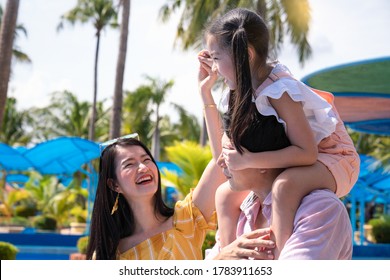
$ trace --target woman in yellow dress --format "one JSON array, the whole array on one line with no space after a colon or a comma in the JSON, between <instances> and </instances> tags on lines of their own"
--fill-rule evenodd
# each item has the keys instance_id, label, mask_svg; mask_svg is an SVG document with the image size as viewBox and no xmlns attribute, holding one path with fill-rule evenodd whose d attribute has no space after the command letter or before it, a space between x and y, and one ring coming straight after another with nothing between
<instances>
[{"instance_id":1,"label":"woman in yellow dress","mask_svg":"<svg viewBox=\"0 0 390 280\"><path fill-rule=\"evenodd\" d=\"M100 158L99 179L91 222L89 244L87 254L87 259L132 259L136 260L163 259L202 259L202 246L207 230L216 228L215 207L215 190L224 180L221 169L217 165L214 157L206 168L197 186L182 201L178 201L173 209L168 207L162 199L160 174L157 165L148 148L139 140L132 138L120 138L105 148L102 153Z\"/></svg>"},{"instance_id":2,"label":"woman in yellow dress","mask_svg":"<svg viewBox=\"0 0 390 280\"><path fill-rule=\"evenodd\" d=\"M202 259L202 246L207 230L216 228L215 205L214 201L216 189L223 181L222 171L216 164L214 159L208 164L197 186L182 201L178 201L173 209L168 207L162 199L160 172L148 148L141 142L134 138L119 139L104 149L100 159L99 181L92 215L87 259L132 259L136 260L163 259Z\"/></svg>"},{"instance_id":3,"label":"woman in yellow dress","mask_svg":"<svg viewBox=\"0 0 390 280\"><path fill-rule=\"evenodd\" d=\"M123 137L114 140L101 152L99 171L99 179L91 222L89 245L87 251L87 259L106 259L161 260L186 259L190 260L203 259L202 252L202 246L207 230L216 228L215 201L215 192L218 186L225 181L221 168L216 163L221 151L221 124L219 114L209 90L201 91L201 95L204 106L204 111L213 158L206 168L197 186L182 201L178 201L172 210L162 200L160 172L148 148L141 142L136 139ZM217 73L200 69L199 81L207 77L217 78Z\"/></svg>"}]
</instances>

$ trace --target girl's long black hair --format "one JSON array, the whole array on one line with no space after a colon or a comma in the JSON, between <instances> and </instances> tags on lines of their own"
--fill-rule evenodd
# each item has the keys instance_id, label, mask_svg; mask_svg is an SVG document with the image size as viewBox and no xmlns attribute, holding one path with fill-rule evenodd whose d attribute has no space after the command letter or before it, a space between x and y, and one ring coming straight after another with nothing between
<instances>
[{"instance_id":1,"label":"girl's long black hair","mask_svg":"<svg viewBox=\"0 0 390 280\"><path fill-rule=\"evenodd\" d=\"M268 29L262 17L254 12L247 9L238 8L230 11L211 24L206 30L205 35L215 37L220 47L228 51L232 57L235 69L236 83L236 89L230 92L229 109L227 113L231 121L229 129L232 141L236 149L241 153L243 152L241 141L246 131L259 116L255 105L252 101L254 94L252 86L251 72L248 49L249 45L253 47L257 55L259 67L265 67L268 58L269 36Z\"/></svg>"}]
</instances>

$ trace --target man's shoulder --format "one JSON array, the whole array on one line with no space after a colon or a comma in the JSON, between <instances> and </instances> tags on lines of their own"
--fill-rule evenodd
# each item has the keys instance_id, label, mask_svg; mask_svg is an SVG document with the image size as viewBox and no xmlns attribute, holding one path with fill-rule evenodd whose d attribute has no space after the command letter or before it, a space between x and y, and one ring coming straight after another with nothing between
<instances>
[{"instance_id":1,"label":"man's shoulder","mask_svg":"<svg viewBox=\"0 0 390 280\"><path fill-rule=\"evenodd\" d=\"M317 190L304 197L295 216L293 233L287 242L281 255L281 259L350 259L352 255L352 229L348 213L342 201L332 192L328 190Z\"/></svg>"},{"instance_id":2,"label":"man's shoulder","mask_svg":"<svg viewBox=\"0 0 390 280\"><path fill-rule=\"evenodd\" d=\"M334 193L329 190L316 190L304 197L298 209L301 214L309 212L318 212L331 211L329 212L335 211L337 212L342 211L346 211L345 207L343 203Z\"/></svg>"},{"instance_id":3,"label":"man's shoulder","mask_svg":"<svg viewBox=\"0 0 390 280\"><path fill-rule=\"evenodd\" d=\"M337 197L335 193L327 189L318 189L320 190L315 190L310 193L303 198L302 202L303 204L306 200L308 202L313 200L322 199L332 201L334 200L335 203L340 203L342 204L341 200Z\"/></svg>"}]
</instances>

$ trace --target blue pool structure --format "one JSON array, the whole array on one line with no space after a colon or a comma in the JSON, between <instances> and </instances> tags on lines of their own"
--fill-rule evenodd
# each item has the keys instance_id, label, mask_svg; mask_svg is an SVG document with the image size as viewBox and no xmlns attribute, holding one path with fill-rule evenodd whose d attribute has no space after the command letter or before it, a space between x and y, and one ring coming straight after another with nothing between
<instances>
[{"instance_id":1,"label":"blue pool structure","mask_svg":"<svg viewBox=\"0 0 390 280\"><path fill-rule=\"evenodd\" d=\"M77 240L84 235L65 234L55 233L39 232L32 229L27 229L19 233L0 233L0 241L3 241L11 243L19 249L16 260L69 260L71 254L77 252ZM390 260L390 244L367 244L365 245L354 245L353 250L353 259L358 260Z\"/></svg>"},{"instance_id":2,"label":"blue pool structure","mask_svg":"<svg viewBox=\"0 0 390 280\"><path fill-rule=\"evenodd\" d=\"M353 250L353 258L351 259L360 260L390 260L390 244L369 244L365 245L354 245Z\"/></svg>"},{"instance_id":3,"label":"blue pool structure","mask_svg":"<svg viewBox=\"0 0 390 280\"><path fill-rule=\"evenodd\" d=\"M23 231L18 233L0 233L0 241L8 242L17 247L19 251L16 256L16 260L70 260L70 254L78 252L77 245L78 239L84 235L76 234L62 234L54 232L40 232L28 228Z\"/></svg>"}]
</instances>

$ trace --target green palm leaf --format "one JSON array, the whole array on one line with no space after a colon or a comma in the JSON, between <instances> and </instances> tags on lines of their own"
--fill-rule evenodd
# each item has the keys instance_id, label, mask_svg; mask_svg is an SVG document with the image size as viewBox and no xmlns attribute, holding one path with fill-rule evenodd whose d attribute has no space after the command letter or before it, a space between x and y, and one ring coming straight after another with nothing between
<instances>
[{"instance_id":1,"label":"green palm leaf","mask_svg":"<svg viewBox=\"0 0 390 280\"><path fill-rule=\"evenodd\" d=\"M173 146L166 147L167 158L172 162L179 166L183 172L183 173L180 177L176 174L171 172L163 172L162 178L176 185L175 186L181 193L184 196L189 193L190 189L195 187L199 181L202 174L207 165L212 157L211 152L209 147L203 147L198 144L194 142L188 141L182 142L175 142Z\"/></svg>"}]
</instances>

